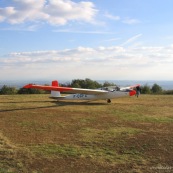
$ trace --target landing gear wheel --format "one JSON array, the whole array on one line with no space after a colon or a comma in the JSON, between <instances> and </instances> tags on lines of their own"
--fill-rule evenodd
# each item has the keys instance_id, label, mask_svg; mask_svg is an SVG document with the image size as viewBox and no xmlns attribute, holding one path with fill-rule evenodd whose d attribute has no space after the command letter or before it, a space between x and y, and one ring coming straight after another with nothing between
<instances>
[{"instance_id":1,"label":"landing gear wheel","mask_svg":"<svg viewBox=\"0 0 173 173\"><path fill-rule=\"evenodd\" d=\"M111 100L109 99L107 99L107 103L111 103Z\"/></svg>"}]
</instances>

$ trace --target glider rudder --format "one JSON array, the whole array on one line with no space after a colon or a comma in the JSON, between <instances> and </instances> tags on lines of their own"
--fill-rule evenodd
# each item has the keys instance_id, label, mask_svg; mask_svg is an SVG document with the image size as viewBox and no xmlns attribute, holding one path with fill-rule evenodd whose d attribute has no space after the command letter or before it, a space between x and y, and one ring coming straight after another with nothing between
<instances>
[{"instance_id":1,"label":"glider rudder","mask_svg":"<svg viewBox=\"0 0 173 173\"><path fill-rule=\"evenodd\" d=\"M54 80L56 81L52 81L52 86L57 86L58 88L59 85L58 81Z\"/></svg>"},{"instance_id":2,"label":"glider rudder","mask_svg":"<svg viewBox=\"0 0 173 173\"><path fill-rule=\"evenodd\" d=\"M51 97L61 97L61 95L59 91L52 91L51 89ZM52 86L56 87L60 86L59 85L58 81L54 80L56 81L52 81Z\"/></svg>"}]
</instances>

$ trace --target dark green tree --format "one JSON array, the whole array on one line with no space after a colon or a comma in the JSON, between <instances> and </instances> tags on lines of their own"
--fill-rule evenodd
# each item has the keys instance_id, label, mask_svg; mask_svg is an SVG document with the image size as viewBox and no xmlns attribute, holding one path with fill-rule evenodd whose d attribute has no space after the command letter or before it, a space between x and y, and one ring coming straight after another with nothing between
<instances>
[{"instance_id":1,"label":"dark green tree","mask_svg":"<svg viewBox=\"0 0 173 173\"><path fill-rule=\"evenodd\" d=\"M103 85L103 87L114 86L116 85L113 83L111 83L107 81L105 81Z\"/></svg>"},{"instance_id":2,"label":"dark green tree","mask_svg":"<svg viewBox=\"0 0 173 173\"><path fill-rule=\"evenodd\" d=\"M153 94L161 94L163 92L162 87L155 83L152 87L151 90Z\"/></svg>"},{"instance_id":3,"label":"dark green tree","mask_svg":"<svg viewBox=\"0 0 173 173\"><path fill-rule=\"evenodd\" d=\"M141 86L141 93L144 94L150 94L151 93L151 89L150 88L148 85L143 85L145 86Z\"/></svg>"},{"instance_id":4,"label":"dark green tree","mask_svg":"<svg viewBox=\"0 0 173 173\"><path fill-rule=\"evenodd\" d=\"M78 88L83 88L90 89L88 88L93 89L100 88L102 85L96 81L94 81L90 79L86 78L85 80L80 79L76 79L72 80L71 87Z\"/></svg>"}]
</instances>

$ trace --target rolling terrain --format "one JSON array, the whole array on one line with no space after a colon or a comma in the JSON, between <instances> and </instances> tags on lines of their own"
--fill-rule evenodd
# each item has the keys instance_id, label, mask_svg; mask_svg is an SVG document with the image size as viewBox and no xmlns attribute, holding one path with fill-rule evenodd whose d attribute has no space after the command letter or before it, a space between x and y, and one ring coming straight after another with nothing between
<instances>
[{"instance_id":1,"label":"rolling terrain","mask_svg":"<svg viewBox=\"0 0 173 173\"><path fill-rule=\"evenodd\" d=\"M92 173L96 172L100 173L127 172L135 173L150 172L173 172L173 96L157 95L142 95L138 98L134 97L121 98L112 100L112 104L107 104L105 100L87 102L59 101L59 102L49 99L47 95L22 95L6 96L0 95L0 173L14 172L43 173L51 172L52 173L62 172L71 173Z\"/></svg>"}]
</instances>

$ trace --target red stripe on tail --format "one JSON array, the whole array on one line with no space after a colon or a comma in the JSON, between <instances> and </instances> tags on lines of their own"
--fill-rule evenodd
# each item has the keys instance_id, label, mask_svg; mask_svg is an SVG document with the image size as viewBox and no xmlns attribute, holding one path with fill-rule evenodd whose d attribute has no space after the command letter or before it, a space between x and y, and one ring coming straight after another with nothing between
<instances>
[{"instance_id":1,"label":"red stripe on tail","mask_svg":"<svg viewBox=\"0 0 173 173\"><path fill-rule=\"evenodd\" d=\"M58 88L59 84L58 81L52 81L52 86L57 86Z\"/></svg>"}]
</instances>

